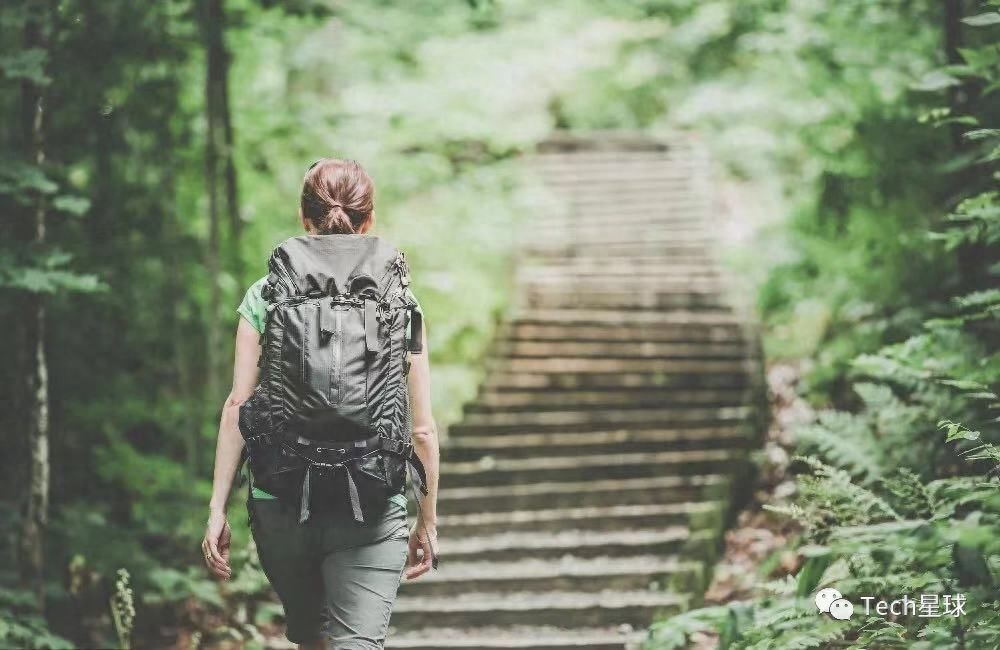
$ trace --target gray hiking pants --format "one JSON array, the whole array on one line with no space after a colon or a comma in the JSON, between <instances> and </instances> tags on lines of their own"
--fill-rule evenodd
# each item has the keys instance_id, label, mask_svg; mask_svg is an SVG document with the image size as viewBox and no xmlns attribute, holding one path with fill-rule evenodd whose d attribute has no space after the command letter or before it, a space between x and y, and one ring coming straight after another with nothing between
<instances>
[{"instance_id":1,"label":"gray hiking pants","mask_svg":"<svg viewBox=\"0 0 1000 650\"><path fill-rule=\"evenodd\" d=\"M251 527L262 567L284 607L289 641L305 644L322 638L329 650L366 650L383 648L393 606L406 560L408 541L407 512L398 502L391 502L380 519L362 524L355 522L350 513L313 512L307 522L299 524L299 510L278 500L249 498L248 505Z\"/></svg>"}]
</instances>

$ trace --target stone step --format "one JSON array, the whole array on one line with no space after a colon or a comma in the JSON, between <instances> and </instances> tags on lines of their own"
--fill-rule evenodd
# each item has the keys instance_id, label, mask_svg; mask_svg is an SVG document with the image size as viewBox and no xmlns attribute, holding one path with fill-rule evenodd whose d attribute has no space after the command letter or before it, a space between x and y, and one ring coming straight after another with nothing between
<instances>
[{"instance_id":1,"label":"stone step","mask_svg":"<svg viewBox=\"0 0 1000 650\"><path fill-rule=\"evenodd\" d=\"M581 432L506 434L502 436L480 435L453 435L443 442L442 456L449 461L478 460L486 455L501 458L527 458L545 455L557 455L561 456L686 450L695 449L743 449L756 443L749 434L750 428L745 422L721 426L680 429L668 428L639 430L622 429Z\"/></svg>"},{"instance_id":2,"label":"stone step","mask_svg":"<svg viewBox=\"0 0 1000 650\"><path fill-rule=\"evenodd\" d=\"M678 390L656 387L623 389L542 391L490 390L481 392L477 399L465 407L465 413L485 413L519 411L587 410L592 409L631 409L682 405L701 406L737 406L747 403L753 394L748 390L736 388L704 389L684 389Z\"/></svg>"},{"instance_id":3,"label":"stone step","mask_svg":"<svg viewBox=\"0 0 1000 650\"><path fill-rule=\"evenodd\" d=\"M629 373L658 373L667 374L688 373L721 374L747 372L747 363L742 359L692 358L590 358L568 357L547 358L525 357L497 359L491 366L500 372L534 374L556 374L561 375L576 374Z\"/></svg>"},{"instance_id":4,"label":"stone step","mask_svg":"<svg viewBox=\"0 0 1000 650\"><path fill-rule=\"evenodd\" d=\"M690 169L665 166L649 169L639 165L623 165L618 169L611 168L606 165L595 165L582 164L578 166L566 168L551 167L540 170L546 186L553 195L571 197L572 193L583 187L591 187L596 191L604 191L605 207L609 206L609 196L613 196L616 200L619 195L618 189L623 183L630 182L636 185L655 185L680 183L691 179Z\"/></svg>"},{"instance_id":5,"label":"stone step","mask_svg":"<svg viewBox=\"0 0 1000 650\"><path fill-rule=\"evenodd\" d=\"M699 562L680 560L673 556L639 556L586 558L570 555L549 559L529 558L525 559L511 558L501 561L445 562L443 549L440 570L430 572L420 580L401 583L401 596L448 596L462 598L469 592L499 594L522 592L562 591L583 593L616 590L624 591L667 588L684 592L704 588L704 566Z\"/></svg>"},{"instance_id":6,"label":"stone step","mask_svg":"<svg viewBox=\"0 0 1000 650\"><path fill-rule=\"evenodd\" d=\"M709 248L704 246L696 247L657 242L619 242L577 241L563 242L538 240L526 248L532 256L543 262L553 259L558 260L578 257L593 258L593 268L600 272L600 261L618 256L626 260L630 254L643 254L653 257L659 257L663 260L672 264L685 263L692 266L711 264L713 259Z\"/></svg>"},{"instance_id":7,"label":"stone step","mask_svg":"<svg viewBox=\"0 0 1000 650\"><path fill-rule=\"evenodd\" d=\"M705 216L711 207L689 194L669 203L639 202L615 207L613 213L609 213L607 203L593 202L574 204L572 198L554 194L552 203L547 206L550 211L538 219L539 226L556 226L568 223L586 227L598 227L603 223L607 228L610 223L619 228L634 229L671 227L675 225L695 229L700 228L710 232L712 223Z\"/></svg>"},{"instance_id":8,"label":"stone step","mask_svg":"<svg viewBox=\"0 0 1000 650\"><path fill-rule=\"evenodd\" d=\"M527 290L550 289L557 289L568 292L583 291L593 291L612 292L625 290L631 292L642 292L647 291L681 293L722 293L725 287L718 278L670 278L650 274L634 275L628 278L598 275L585 278L558 271L548 271L543 267L523 267L518 273L518 286Z\"/></svg>"},{"instance_id":9,"label":"stone step","mask_svg":"<svg viewBox=\"0 0 1000 650\"><path fill-rule=\"evenodd\" d=\"M652 310L667 311L680 309L699 310L712 310L725 309L729 304L718 292L701 292L687 291L683 292L650 290L642 291L629 290L626 286L615 292L605 291L584 290L577 292L568 292L559 288L539 288L531 287L522 292L521 304L527 308L542 307L554 309L565 308L582 308L633 310Z\"/></svg>"},{"instance_id":10,"label":"stone step","mask_svg":"<svg viewBox=\"0 0 1000 650\"><path fill-rule=\"evenodd\" d=\"M643 243L656 243L682 251L698 251L704 253L716 250L718 246L715 236L706 231L691 229L679 230L665 227L655 227L651 230L621 231L606 232L605 241L620 243L635 242L644 237ZM537 246L557 246L579 243L598 243L602 241L600 229L589 226L585 228L553 226L544 229L532 230L530 241L525 242L525 246L529 248Z\"/></svg>"},{"instance_id":11,"label":"stone step","mask_svg":"<svg viewBox=\"0 0 1000 650\"><path fill-rule=\"evenodd\" d=\"M640 340L630 341L589 342L569 341L506 341L498 343L493 349L493 356L504 358L537 358L588 359L595 358L618 359L745 359L754 351L741 341L731 342L726 341L685 343L663 342Z\"/></svg>"},{"instance_id":12,"label":"stone step","mask_svg":"<svg viewBox=\"0 0 1000 650\"><path fill-rule=\"evenodd\" d=\"M706 372L702 371L697 373L685 372L671 373L623 372L572 374L509 372L496 372L489 374L483 385L484 390L490 391L538 389L548 391L586 389L625 388L692 388L744 387L753 386L753 377L741 372Z\"/></svg>"},{"instance_id":13,"label":"stone step","mask_svg":"<svg viewBox=\"0 0 1000 650\"><path fill-rule=\"evenodd\" d=\"M751 407L731 407L703 408L678 406L658 408L608 410L575 410L536 412L470 413L457 425L453 425L449 430L452 435L524 433L551 433L562 432L575 433L605 430L612 427L627 429L651 429L718 426L752 421L755 413Z\"/></svg>"},{"instance_id":14,"label":"stone step","mask_svg":"<svg viewBox=\"0 0 1000 650\"><path fill-rule=\"evenodd\" d=\"M505 486L515 484L529 484L541 481L584 481L590 479L617 479L716 473L734 471L746 462L746 454L735 450L687 450L675 451L598 454L585 456L516 458L512 459L485 457L477 461L455 461L441 463L441 473L451 488L470 486Z\"/></svg>"},{"instance_id":15,"label":"stone step","mask_svg":"<svg viewBox=\"0 0 1000 650\"><path fill-rule=\"evenodd\" d=\"M518 323L571 325L576 324L594 324L624 326L662 325L699 325L709 327L739 325L742 321L730 310L714 310L691 311L687 310L663 311L596 309L573 309L521 308L514 311L513 320Z\"/></svg>"},{"instance_id":16,"label":"stone step","mask_svg":"<svg viewBox=\"0 0 1000 650\"><path fill-rule=\"evenodd\" d=\"M665 210L662 206L638 207L634 211L623 214L616 212L610 223L615 227L609 229L609 219L606 213L603 217L585 218L574 212L565 214L551 213L534 221L529 232L541 238L564 237L582 240L593 240L605 236L611 241L636 241L634 234L642 233L657 241L670 242L700 242L708 244L716 242L716 233L700 217L699 210L681 211ZM523 240L529 244L537 238L526 232Z\"/></svg>"},{"instance_id":17,"label":"stone step","mask_svg":"<svg viewBox=\"0 0 1000 650\"><path fill-rule=\"evenodd\" d=\"M730 485L730 477L720 474L661 476L651 478L595 479L580 481L548 481L533 483L502 485L481 485L473 487L451 487L448 478L442 479L443 487L439 494L439 513L464 514L493 510L502 512L559 508L596 507L624 504L666 504L706 500L712 501L724 498Z\"/></svg>"},{"instance_id":18,"label":"stone step","mask_svg":"<svg viewBox=\"0 0 1000 650\"><path fill-rule=\"evenodd\" d=\"M670 528L678 526L700 531L717 528L724 516L724 503L720 501L704 500L685 502L628 503L630 492L649 481L639 480L627 484L625 492L612 505L592 505L508 511L500 510L488 510L459 513L448 512L439 517L439 524L444 535L450 539L466 536L478 537L523 532L535 535L548 533L554 535L566 530L625 531L650 527ZM725 488L720 483L704 489L721 491ZM650 485L650 489L663 489L660 481Z\"/></svg>"},{"instance_id":19,"label":"stone step","mask_svg":"<svg viewBox=\"0 0 1000 650\"><path fill-rule=\"evenodd\" d=\"M621 557L647 554L659 557L679 553L693 536L687 527L678 525L665 527L611 530L596 530L565 528L555 531L507 531L481 536L466 535L453 538L448 535L441 537L449 562L483 562L525 558L542 559L569 556L580 558Z\"/></svg>"},{"instance_id":20,"label":"stone step","mask_svg":"<svg viewBox=\"0 0 1000 650\"><path fill-rule=\"evenodd\" d=\"M695 167L687 161L668 153L656 154L610 153L594 154L548 154L531 162L531 169L545 176L546 185L552 186L561 176L572 179L586 174L611 184L634 182L645 177L661 183L665 178L676 177L690 178Z\"/></svg>"},{"instance_id":21,"label":"stone step","mask_svg":"<svg viewBox=\"0 0 1000 650\"><path fill-rule=\"evenodd\" d=\"M600 627L583 627L571 630L553 626L487 626L475 628L441 628L432 621L426 621L427 628L390 632L385 648L405 650L631 650L638 650L647 634L641 630L636 631L626 626Z\"/></svg>"},{"instance_id":22,"label":"stone step","mask_svg":"<svg viewBox=\"0 0 1000 650\"><path fill-rule=\"evenodd\" d=\"M627 624L641 626L648 624L655 616L674 614L683 610L689 602L689 597L669 592L639 590L635 591L574 592L562 591L495 593L464 593L460 599L450 596L398 596L392 616L392 623L399 627L418 627L432 622L436 626L520 625L557 625L565 627L578 627Z\"/></svg>"},{"instance_id":23,"label":"stone step","mask_svg":"<svg viewBox=\"0 0 1000 650\"><path fill-rule=\"evenodd\" d=\"M669 270L679 268L689 268L693 270L714 270L718 271L720 267L711 259L690 260L673 263L659 255L634 250L631 254L615 254L596 255L592 258L570 257L559 259L532 260L530 256L525 256L525 265L530 266L534 265L557 269L568 269L578 273L590 271L603 273L610 269L617 267L625 271L642 271L651 272L658 271L665 277L670 275Z\"/></svg>"},{"instance_id":24,"label":"stone step","mask_svg":"<svg viewBox=\"0 0 1000 650\"><path fill-rule=\"evenodd\" d=\"M591 256L539 257L524 257L519 268L532 271L545 271L552 275L561 274L567 277L580 278L601 278L608 277L617 280L618 276L631 274L636 277L657 277L667 281L681 281L687 279L696 279L700 276L707 278L719 278L721 273L721 267L712 260L704 258L692 259L667 259L658 253L645 255L615 254L609 251L604 254L595 254Z\"/></svg>"},{"instance_id":25,"label":"stone step","mask_svg":"<svg viewBox=\"0 0 1000 650\"><path fill-rule=\"evenodd\" d=\"M627 258L632 255L641 255L645 257L659 258L666 263L712 266L716 264L713 254L708 250L701 252L683 249L656 242L643 243L591 242L576 242L563 245L551 244L547 246L531 247L530 251L544 260L569 258L586 259L596 270L600 270L600 261L615 257Z\"/></svg>"},{"instance_id":26,"label":"stone step","mask_svg":"<svg viewBox=\"0 0 1000 650\"><path fill-rule=\"evenodd\" d=\"M716 235L704 225L681 214L664 213L653 217L639 214L634 216L616 215L614 222L615 228L609 229L606 222L595 220L580 220L575 217L566 219L538 221L524 237L524 245L531 246L541 242L550 243L599 242L603 236L606 241L623 243L645 241L680 246L699 247L703 250L718 245Z\"/></svg>"},{"instance_id":27,"label":"stone step","mask_svg":"<svg viewBox=\"0 0 1000 650\"><path fill-rule=\"evenodd\" d=\"M600 343L621 342L674 342L678 343L701 342L747 342L743 327L735 323L708 325L697 323L680 323L598 324L581 321L558 323L520 320L508 323L500 328L497 341L501 345L509 341L542 342L596 342Z\"/></svg>"},{"instance_id":28,"label":"stone step","mask_svg":"<svg viewBox=\"0 0 1000 650\"><path fill-rule=\"evenodd\" d=\"M674 287L691 290L703 285L719 285L722 278L718 267L707 265L694 266L679 260L664 260L664 264L657 269L648 265L632 266L627 258L614 258L606 256L602 259L583 260L577 267L557 264L546 266L538 259L520 267L522 275L519 279L518 288L525 287L541 282L555 286L561 283L589 286L603 283L612 291L634 286L641 289L651 285L662 290L668 290Z\"/></svg>"}]
</instances>

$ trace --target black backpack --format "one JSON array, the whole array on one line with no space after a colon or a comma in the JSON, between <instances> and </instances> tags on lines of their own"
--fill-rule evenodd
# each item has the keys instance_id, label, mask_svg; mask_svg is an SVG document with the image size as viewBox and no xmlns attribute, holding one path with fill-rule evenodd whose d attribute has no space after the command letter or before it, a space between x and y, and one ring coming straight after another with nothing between
<instances>
[{"instance_id":1,"label":"black backpack","mask_svg":"<svg viewBox=\"0 0 1000 650\"><path fill-rule=\"evenodd\" d=\"M378 516L386 508L390 495L404 492L408 467L418 505L426 490L424 469L411 444L407 378L408 369L407 350L418 352L422 349L420 313L408 292L409 272L402 252L377 236L336 234L296 236L281 243L273 250L268 263L269 272L262 294L268 304L262 343L260 384L240 408L239 423L254 484L285 502L298 503L301 523L307 520L312 509L349 509L360 523ZM407 346L406 333L411 320L413 335Z\"/></svg>"}]
</instances>

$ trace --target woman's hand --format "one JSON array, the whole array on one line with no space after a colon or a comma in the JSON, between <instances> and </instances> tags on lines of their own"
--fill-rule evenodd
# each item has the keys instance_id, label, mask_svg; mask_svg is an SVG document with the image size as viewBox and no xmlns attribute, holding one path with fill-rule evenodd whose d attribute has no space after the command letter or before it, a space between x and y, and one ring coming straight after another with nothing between
<instances>
[{"instance_id":1,"label":"woman's hand","mask_svg":"<svg viewBox=\"0 0 1000 650\"><path fill-rule=\"evenodd\" d=\"M438 553L436 525L423 523L419 521L414 524L410 533L408 558L404 575L407 580L415 579L430 570L432 566L436 569L436 561ZM418 558L418 551L423 552Z\"/></svg>"},{"instance_id":2,"label":"woman's hand","mask_svg":"<svg viewBox=\"0 0 1000 650\"><path fill-rule=\"evenodd\" d=\"M231 539L231 532L224 511L220 509L212 508L210 512L205 535L201 546L205 563L210 573L217 579L230 579L232 575L229 559Z\"/></svg>"}]
</instances>

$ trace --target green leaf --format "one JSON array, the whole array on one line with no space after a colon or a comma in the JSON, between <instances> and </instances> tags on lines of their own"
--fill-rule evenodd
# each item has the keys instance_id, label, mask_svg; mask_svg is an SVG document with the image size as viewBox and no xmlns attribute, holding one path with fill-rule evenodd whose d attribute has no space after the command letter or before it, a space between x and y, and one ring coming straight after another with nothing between
<instances>
[{"instance_id":1,"label":"green leaf","mask_svg":"<svg viewBox=\"0 0 1000 650\"><path fill-rule=\"evenodd\" d=\"M1000 129L983 128L985 129L977 129L968 131L963 134L963 137L968 140L981 140L1000 136Z\"/></svg>"},{"instance_id":2,"label":"green leaf","mask_svg":"<svg viewBox=\"0 0 1000 650\"><path fill-rule=\"evenodd\" d=\"M47 54L45 50L40 48L31 48L0 57L0 72L6 80L27 80L39 85L49 84L50 80L45 74L45 65L47 61Z\"/></svg>"},{"instance_id":3,"label":"green leaf","mask_svg":"<svg viewBox=\"0 0 1000 650\"><path fill-rule=\"evenodd\" d=\"M960 85L961 81L957 78L940 70L933 70L925 75L922 79L911 86L914 90L930 92L937 92L953 86Z\"/></svg>"},{"instance_id":4,"label":"green leaf","mask_svg":"<svg viewBox=\"0 0 1000 650\"><path fill-rule=\"evenodd\" d=\"M987 26L998 24L1000 24L1000 13L996 12L987 12L980 14L967 17L962 19L962 22L968 25L976 27Z\"/></svg>"},{"instance_id":5,"label":"green leaf","mask_svg":"<svg viewBox=\"0 0 1000 650\"><path fill-rule=\"evenodd\" d=\"M947 432L946 442L953 442L957 440L978 440L982 434L978 431L973 431L968 429L962 424L947 420L943 420L938 423L938 429L945 429Z\"/></svg>"},{"instance_id":6,"label":"green leaf","mask_svg":"<svg viewBox=\"0 0 1000 650\"><path fill-rule=\"evenodd\" d=\"M47 269L34 267L9 269L4 273L0 275L0 287L25 291L37 294L53 294L61 291L83 293L93 293L107 288L95 275L73 273L68 271Z\"/></svg>"},{"instance_id":7,"label":"green leaf","mask_svg":"<svg viewBox=\"0 0 1000 650\"><path fill-rule=\"evenodd\" d=\"M825 570L832 562L835 557L831 554L825 554L823 555L815 555L808 558L796 577L796 596L803 598L808 597L815 591L819 584Z\"/></svg>"},{"instance_id":8,"label":"green leaf","mask_svg":"<svg viewBox=\"0 0 1000 650\"><path fill-rule=\"evenodd\" d=\"M83 197L68 195L63 195L55 198L52 203L53 207L57 210L76 216L83 216L89 209L91 204L89 199Z\"/></svg>"},{"instance_id":9,"label":"green leaf","mask_svg":"<svg viewBox=\"0 0 1000 650\"><path fill-rule=\"evenodd\" d=\"M6 161L0 163L0 195L10 195L21 204L29 204L36 199L37 194L48 195L58 191L58 185L47 177L39 166L22 163Z\"/></svg>"}]
</instances>

